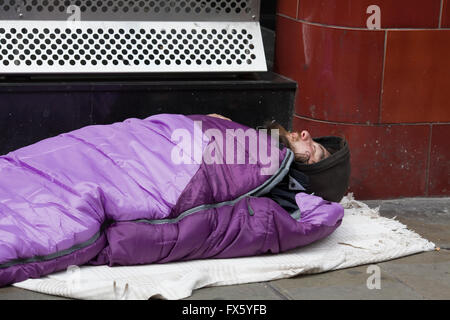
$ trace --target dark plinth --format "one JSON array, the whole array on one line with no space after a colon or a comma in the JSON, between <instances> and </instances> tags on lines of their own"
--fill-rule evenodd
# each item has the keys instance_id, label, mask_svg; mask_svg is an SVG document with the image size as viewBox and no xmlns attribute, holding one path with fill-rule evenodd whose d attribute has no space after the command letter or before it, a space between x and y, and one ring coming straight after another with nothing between
<instances>
[{"instance_id":1,"label":"dark plinth","mask_svg":"<svg viewBox=\"0 0 450 320\"><path fill-rule=\"evenodd\" d=\"M255 74L234 76L184 78L173 76L163 79L154 77L144 78L128 78L90 79L77 78L60 80L56 78L3 80L0 84L0 155L46 138L93 124L107 124L124 120L131 117L144 118L154 114L165 113L199 114L216 113L222 114L248 126L255 127L270 119L275 119L287 127L291 127L296 87L296 83L272 73Z\"/></svg>"}]
</instances>

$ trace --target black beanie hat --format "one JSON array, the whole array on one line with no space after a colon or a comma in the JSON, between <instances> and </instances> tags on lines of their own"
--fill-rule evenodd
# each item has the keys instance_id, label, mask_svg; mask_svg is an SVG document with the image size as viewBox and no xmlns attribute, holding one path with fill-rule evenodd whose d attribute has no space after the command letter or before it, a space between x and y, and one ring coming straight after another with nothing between
<instances>
[{"instance_id":1,"label":"black beanie hat","mask_svg":"<svg viewBox=\"0 0 450 320\"><path fill-rule=\"evenodd\" d=\"M313 164L306 164L298 162L294 162L292 166L304 174L309 177L309 185L306 189L306 193L312 193L326 200L334 202L340 202L343 197L347 192L348 188L351 169L350 160L350 151L347 143L343 138L331 136L312 139L316 142L324 146L331 154L328 158Z\"/></svg>"}]
</instances>

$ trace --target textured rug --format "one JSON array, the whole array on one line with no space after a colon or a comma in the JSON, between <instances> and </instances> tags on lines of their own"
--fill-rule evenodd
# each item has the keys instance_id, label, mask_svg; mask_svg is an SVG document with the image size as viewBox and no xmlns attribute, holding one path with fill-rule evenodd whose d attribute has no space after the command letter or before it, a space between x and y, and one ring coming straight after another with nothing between
<instances>
[{"instance_id":1,"label":"textured rug","mask_svg":"<svg viewBox=\"0 0 450 320\"><path fill-rule=\"evenodd\" d=\"M214 259L151 265L120 267L96 266L70 267L66 271L57 273L38 279L33 279L14 284L17 287L48 294L80 299L147 299L151 298L178 299L189 297L194 290L209 286L219 286L268 281L277 279L293 277L298 275L317 273L385 261L421 252L434 250L435 245L396 220L381 217L378 212L378 208L372 209L362 202L354 200L351 193L340 202L346 210L342 225L329 237L308 246L280 254L228 259Z\"/></svg>"}]
</instances>

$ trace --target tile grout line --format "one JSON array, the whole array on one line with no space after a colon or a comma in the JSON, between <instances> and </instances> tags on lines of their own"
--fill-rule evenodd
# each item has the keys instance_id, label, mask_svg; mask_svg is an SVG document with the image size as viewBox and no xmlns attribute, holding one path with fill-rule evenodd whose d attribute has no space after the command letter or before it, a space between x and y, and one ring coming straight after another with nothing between
<instances>
[{"instance_id":1,"label":"tile grout line","mask_svg":"<svg viewBox=\"0 0 450 320\"><path fill-rule=\"evenodd\" d=\"M292 300L292 298L290 296L283 293L279 290L273 286L272 286L270 282L267 282L266 285L278 296L282 299L285 300Z\"/></svg>"},{"instance_id":2,"label":"tile grout line","mask_svg":"<svg viewBox=\"0 0 450 320\"><path fill-rule=\"evenodd\" d=\"M296 20L298 20L299 14L298 15L299 8L299 4L301 0L297 0L297 4L296 15ZM444 0L440 0L442 1Z\"/></svg>"},{"instance_id":3,"label":"tile grout line","mask_svg":"<svg viewBox=\"0 0 450 320\"><path fill-rule=\"evenodd\" d=\"M336 125L348 125L368 127L380 127L403 126L418 126L439 125L446 125L450 124L450 122L403 122L395 123L391 122L385 123L370 123L370 124L358 122L340 122L336 121L324 120L308 117L294 112L294 116L299 118L303 120L313 121L327 124Z\"/></svg>"},{"instance_id":4,"label":"tile grout line","mask_svg":"<svg viewBox=\"0 0 450 320\"><path fill-rule=\"evenodd\" d=\"M442 27L442 23L443 7L443 1L445 0L441 0L440 5L440 11L439 15L438 28L441 29Z\"/></svg>"},{"instance_id":5,"label":"tile grout line","mask_svg":"<svg viewBox=\"0 0 450 320\"><path fill-rule=\"evenodd\" d=\"M379 264L377 264L380 268L382 270L386 273L393 277L396 280L408 288L413 292L421 296L421 297L424 301L426 298L424 295L418 292L411 286L405 281L401 279L390 271L389 269Z\"/></svg>"},{"instance_id":6,"label":"tile grout line","mask_svg":"<svg viewBox=\"0 0 450 320\"><path fill-rule=\"evenodd\" d=\"M285 18L292 21L299 22L310 25L321 27L325 27L333 29L347 30L354 31L365 31L369 32L384 31L433 31L442 29L443 30L450 30L450 27L440 27L442 28L434 27L435 28L428 27L424 27L410 28L412 27L404 28L399 28L391 27L383 28L372 30L365 27L358 27L342 26L332 25L309 21L292 17L282 13L275 14L280 17Z\"/></svg>"},{"instance_id":7,"label":"tile grout line","mask_svg":"<svg viewBox=\"0 0 450 320\"><path fill-rule=\"evenodd\" d=\"M382 122L382 110L383 104L382 106L383 101L384 85L385 71L386 63L387 43L387 39L388 31L386 30L385 29L384 46L383 61L382 68L381 81L380 94L380 98L378 123L381 124Z\"/></svg>"}]
</instances>

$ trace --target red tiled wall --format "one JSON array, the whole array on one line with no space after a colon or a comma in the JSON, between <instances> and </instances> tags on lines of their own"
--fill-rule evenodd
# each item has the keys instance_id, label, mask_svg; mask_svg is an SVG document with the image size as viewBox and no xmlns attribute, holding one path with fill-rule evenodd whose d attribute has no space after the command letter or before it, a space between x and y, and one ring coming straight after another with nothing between
<instances>
[{"instance_id":1,"label":"red tiled wall","mask_svg":"<svg viewBox=\"0 0 450 320\"><path fill-rule=\"evenodd\" d=\"M443 0L443 5L441 17L441 27L446 28L450 28L450 0ZM295 2L297 1L292 1Z\"/></svg>"},{"instance_id":2,"label":"red tiled wall","mask_svg":"<svg viewBox=\"0 0 450 320\"><path fill-rule=\"evenodd\" d=\"M410 123L425 122L450 122L450 29L440 30L421 30L407 31L399 30L389 31L387 35L385 69L381 118L382 123L399 123L406 122Z\"/></svg>"},{"instance_id":3,"label":"red tiled wall","mask_svg":"<svg viewBox=\"0 0 450 320\"><path fill-rule=\"evenodd\" d=\"M381 12L381 28L438 28L441 3L441 0L358 0L300 0L298 10L298 18L305 21L338 26L366 28L366 23L368 15L365 15L367 8L371 5L379 5ZM295 3L298 1L292 0L287 2Z\"/></svg>"},{"instance_id":4,"label":"red tiled wall","mask_svg":"<svg viewBox=\"0 0 450 320\"><path fill-rule=\"evenodd\" d=\"M276 71L297 81L299 87L296 101L294 129L309 129L314 136L329 135L344 135L349 142L352 153L352 172L350 190L358 199L392 198L414 196L450 196L450 145L448 141L450 137L450 0L284 0L279 0L277 23ZM367 6L376 4L381 8L381 30L367 30Z\"/></svg>"},{"instance_id":5,"label":"red tiled wall","mask_svg":"<svg viewBox=\"0 0 450 320\"><path fill-rule=\"evenodd\" d=\"M350 191L354 192L356 197L360 199L379 198L393 198L405 196L415 196L425 194L426 188L427 172L428 141L430 134L430 125L424 125L407 126L401 125L373 125L369 126L332 123L324 123L300 117L295 117L294 128L309 130L313 135L320 136L333 135L346 137L351 149L351 160L352 170Z\"/></svg>"},{"instance_id":6,"label":"red tiled wall","mask_svg":"<svg viewBox=\"0 0 450 320\"><path fill-rule=\"evenodd\" d=\"M287 16L289 16L293 18L297 18L298 2L299 1L285 0L278 0L277 5L277 9L278 13L283 14Z\"/></svg>"}]
</instances>

